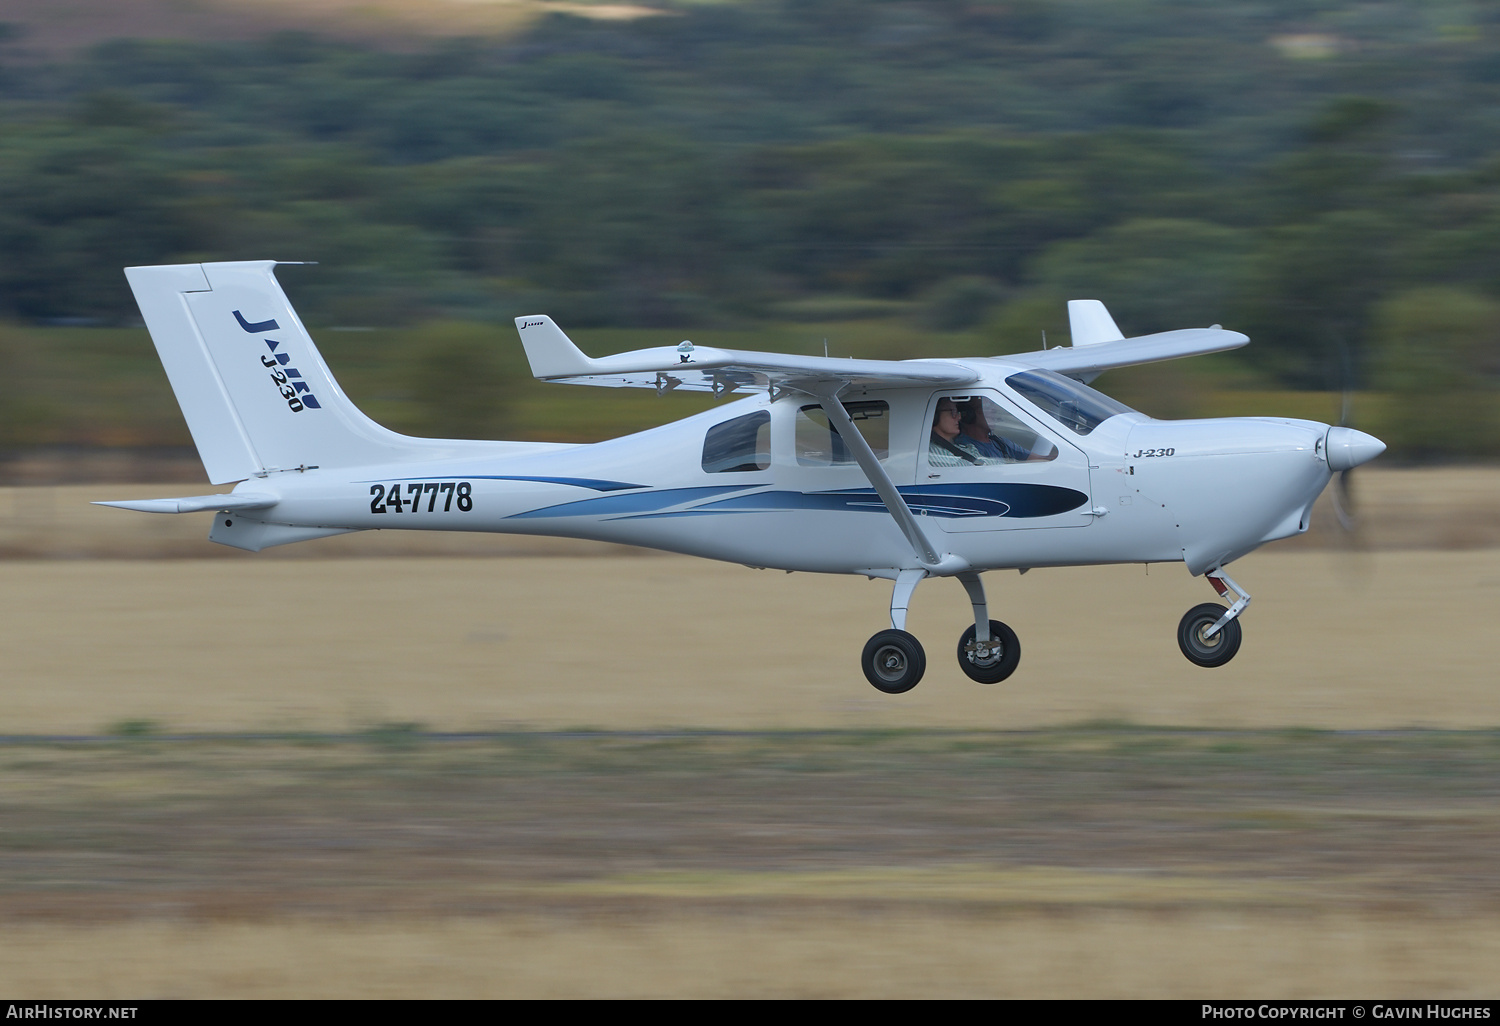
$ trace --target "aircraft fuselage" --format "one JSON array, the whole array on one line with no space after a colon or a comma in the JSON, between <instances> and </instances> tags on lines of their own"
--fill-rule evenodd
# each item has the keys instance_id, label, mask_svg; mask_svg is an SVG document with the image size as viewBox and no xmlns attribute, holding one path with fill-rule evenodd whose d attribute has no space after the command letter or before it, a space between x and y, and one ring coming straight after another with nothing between
<instances>
[{"instance_id":1,"label":"aircraft fuselage","mask_svg":"<svg viewBox=\"0 0 1500 1026\"><path fill-rule=\"evenodd\" d=\"M762 394L641 433L592 444L431 461L349 468L282 471L246 481L237 490L278 496L271 509L216 517L213 540L254 549L343 530L410 529L557 535L637 545L762 567L832 573L892 572L918 566L913 550L853 461L809 461L796 418L815 403L793 394L774 401ZM1005 386L1003 369L965 389L865 391L843 395L845 405L885 403L889 420L882 462L936 548L976 570L1107 563L1184 561L1195 574L1227 562L1263 543L1306 531L1311 505L1332 477L1324 449L1329 426L1311 421L1254 418L1160 421L1132 411L1108 418L1084 436L1065 428ZM990 395L1058 451L1049 461L953 467L929 465L932 406L940 397ZM724 471L705 470L705 443L712 428L761 414L769 418L764 466Z\"/></svg>"}]
</instances>

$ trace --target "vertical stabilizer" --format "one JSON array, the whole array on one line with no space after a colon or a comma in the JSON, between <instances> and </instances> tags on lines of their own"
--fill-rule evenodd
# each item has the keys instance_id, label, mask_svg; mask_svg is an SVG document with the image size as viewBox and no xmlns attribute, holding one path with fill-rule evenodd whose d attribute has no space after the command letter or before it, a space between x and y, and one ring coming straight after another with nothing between
<instances>
[{"instance_id":1,"label":"vertical stabilizer","mask_svg":"<svg viewBox=\"0 0 1500 1026\"><path fill-rule=\"evenodd\" d=\"M211 482L220 483L244 479L260 469L260 462L215 366L207 344L199 334L187 301L190 295L212 291L200 264L126 268L125 272Z\"/></svg>"},{"instance_id":2,"label":"vertical stabilizer","mask_svg":"<svg viewBox=\"0 0 1500 1026\"><path fill-rule=\"evenodd\" d=\"M414 458L432 458L488 443L418 439L394 433L370 420L343 394L274 276L275 261L131 267L124 270L212 483L219 484L267 473L298 468L355 466Z\"/></svg>"}]
</instances>

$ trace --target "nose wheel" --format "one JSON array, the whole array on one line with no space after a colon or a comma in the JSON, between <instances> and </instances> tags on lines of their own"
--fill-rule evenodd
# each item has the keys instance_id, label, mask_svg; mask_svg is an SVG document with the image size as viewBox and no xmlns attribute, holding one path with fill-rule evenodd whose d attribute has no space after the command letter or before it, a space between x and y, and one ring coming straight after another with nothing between
<instances>
[{"instance_id":1,"label":"nose wheel","mask_svg":"<svg viewBox=\"0 0 1500 1026\"><path fill-rule=\"evenodd\" d=\"M1202 667L1217 667L1228 663L1239 650L1242 639L1242 629L1238 618L1250 602L1250 595L1220 568L1215 568L1204 575L1221 597L1237 596L1229 608L1210 603L1195 606L1187 612L1179 623L1178 634L1179 647L1188 660Z\"/></svg>"},{"instance_id":2,"label":"nose wheel","mask_svg":"<svg viewBox=\"0 0 1500 1026\"><path fill-rule=\"evenodd\" d=\"M1230 661L1239 650L1242 639L1242 629L1238 619L1229 620L1214 634L1207 633L1226 613L1225 607L1214 603L1206 603L1194 607L1187 612L1180 622L1178 630L1178 643L1185 657L1197 665L1205 667L1219 667Z\"/></svg>"}]
</instances>

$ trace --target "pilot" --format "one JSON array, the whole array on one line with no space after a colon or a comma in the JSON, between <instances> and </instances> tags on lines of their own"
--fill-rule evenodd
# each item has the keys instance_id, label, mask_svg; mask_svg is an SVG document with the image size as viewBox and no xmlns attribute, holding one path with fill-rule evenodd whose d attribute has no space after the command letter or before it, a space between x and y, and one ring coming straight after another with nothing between
<instances>
[{"instance_id":1,"label":"pilot","mask_svg":"<svg viewBox=\"0 0 1500 1026\"><path fill-rule=\"evenodd\" d=\"M938 400L930 439L928 464L935 467L975 466L1001 462L1000 458L987 457L979 451L974 440L963 433L960 412L954 398L944 397Z\"/></svg>"},{"instance_id":2,"label":"pilot","mask_svg":"<svg viewBox=\"0 0 1500 1026\"><path fill-rule=\"evenodd\" d=\"M988 462L1020 462L1032 458L1032 452L1009 438L993 434L987 421L982 398L975 396L964 403L959 413L961 436L968 441L979 455L990 458Z\"/></svg>"}]
</instances>

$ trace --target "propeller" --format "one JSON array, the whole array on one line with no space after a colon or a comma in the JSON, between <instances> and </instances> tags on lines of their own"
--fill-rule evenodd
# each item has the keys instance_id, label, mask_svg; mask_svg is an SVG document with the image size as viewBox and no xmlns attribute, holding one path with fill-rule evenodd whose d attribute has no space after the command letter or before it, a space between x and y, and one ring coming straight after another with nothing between
<instances>
[{"instance_id":1,"label":"propeller","mask_svg":"<svg viewBox=\"0 0 1500 1026\"><path fill-rule=\"evenodd\" d=\"M1337 473L1332 483L1331 496L1333 509L1337 520L1342 530L1350 535L1356 532L1358 523L1355 500L1352 485L1352 469Z\"/></svg>"},{"instance_id":2,"label":"propeller","mask_svg":"<svg viewBox=\"0 0 1500 1026\"><path fill-rule=\"evenodd\" d=\"M1338 422L1328 430L1324 444L1324 452L1329 468L1335 474L1330 489L1331 504L1344 541L1343 549L1362 549L1353 469L1385 452L1386 445L1377 438L1353 427L1353 370L1349 347L1341 336L1335 334L1334 339L1338 351L1341 400Z\"/></svg>"},{"instance_id":3,"label":"propeller","mask_svg":"<svg viewBox=\"0 0 1500 1026\"><path fill-rule=\"evenodd\" d=\"M1345 533L1353 534L1358 526L1352 482L1352 468L1337 472L1332 484L1331 496L1335 514L1340 526ZM1341 362L1341 397L1339 418L1336 426L1344 428L1352 427L1352 377L1347 346L1339 339Z\"/></svg>"}]
</instances>

